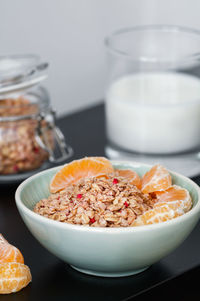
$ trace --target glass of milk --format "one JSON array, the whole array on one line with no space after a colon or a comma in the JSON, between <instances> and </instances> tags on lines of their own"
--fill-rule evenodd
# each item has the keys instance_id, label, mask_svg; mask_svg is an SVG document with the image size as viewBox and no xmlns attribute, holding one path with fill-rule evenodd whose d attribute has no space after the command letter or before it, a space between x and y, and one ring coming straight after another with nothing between
<instances>
[{"instance_id":1,"label":"glass of milk","mask_svg":"<svg viewBox=\"0 0 200 301\"><path fill-rule=\"evenodd\" d=\"M109 158L116 159L121 158L137 161L143 161L151 164L160 163L172 169L191 177L200 174L200 31L174 26L151 25L119 30L108 37L105 41L108 59L108 83L106 91L106 124L107 140L106 153Z\"/></svg>"}]
</instances>

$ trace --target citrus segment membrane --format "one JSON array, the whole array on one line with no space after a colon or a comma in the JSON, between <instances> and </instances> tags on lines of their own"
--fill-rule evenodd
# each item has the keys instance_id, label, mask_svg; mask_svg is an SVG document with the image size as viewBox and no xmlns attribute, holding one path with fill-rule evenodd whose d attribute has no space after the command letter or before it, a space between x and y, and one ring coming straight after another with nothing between
<instances>
[{"instance_id":1,"label":"citrus segment membrane","mask_svg":"<svg viewBox=\"0 0 200 301\"><path fill-rule=\"evenodd\" d=\"M189 192L185 189L176 185L173 185L165 191L161 192L157 192L155 193L157 198L157 203L155 203L154 208L147 211L136 219L134 222L133 226L152 224L167 221L182 215L190 210L192 206L192 201Z\"/></svg>"},{"instance_id":2,"label":"citrus segment membrane","mask_svg":"<svg viewBox=\"0 0 200 301\"><path fill-rule=\"evenodd\" d=\"M155 193L158 200L158 201L155 205L155 207L159 207L166 204L167 203L170 208L176 211L181 215L185 213L190 210L192 206L192 201L189 192L185 189L177 185L173 185L165 191L161 192L157 192Z\"/></svg>"},{"instance_id":3,"label":"citrus segment membrane","mask_svg":"<svg viewBox=\"0 0 200 301\"><path fill-rule=\"evenodd\" d=\"M158 164L158 165L153 166L150 170L146 172L142 178L142 192L145 193L149 193L157 191L163 191L169 188L172 184L171 176L170 175L166 168L165 169L162 165Z\"/></svg>"},{"instance_id":4,"label":"citrus segment membrane","mask_svg":"<svg viewBox=\"0 0 200 301\"><path fill-rule=\"evenodd\" d=\"M6 239L4 238L2 234L0 234L0 265L1 263L12 262L17 262L24 263L24 259L23 256L19 250L14 246L8 243Z\"/></svg>"},{"instance_id":5,"label":"citrus segment membrane","mask_svg":"<svg viewBox=\"0 0 200 301\"><path fill-rule=\"evenodd\" d=\"M87 177L93 177L105 174L114 172L114 170L110 161L105 158L101 157L87 157L79 160L75 160L70 163L63 166L55 175L52 180L50 184L50 191L51 193L55 193L63 189L68 185L71 184L76 183L79 179Z\"/></svg>"},{"instance_id":6,"label":"citrus segment membrane","mask_svg":"<svg viewBox=\"0 0 200 301\"><path fill-rule=\"evenodd\" d=\"M21 263L17 262L9 262L1 264L0 265L0 294L7 294L19 291L30 283L32 279L31 275L30 270L27 266Z\"/></svg>"},{"instance_id":7,"label":"citrus segment membrane","mask_svg":"<svg viewBox=\"0 0 200 301\"><path fill-rule=\"evenodd\" d=\"M132 180L131 183L131 184L135 185L138 189L141 189L141 185L142 185L141 179L137 173L135 171L127 169L128 170L116 169L115 172L117 176L121 176Z\"/></svg>"},{"instance_id":8,"label":"citrus segment membrane","mask_svg":"<svg viewBox=\"0 0 200 301\"><path fill-rule=\"evenodd\" d=\"M136 219L133 224L133 226L138 226L152 224L158 223L162 222L167 221L176 217L175 214L176 213L172 210L170 210L168 206L163 205L163 206L152 209L147 211Z\"/></svg>"},{"instance_id":9,"label":"citrus segment membrane","mask_svg":"<svg viewBox=\"0 0 200 301\"><path fill-rule=\"evenodd\" d=\"M31 274L29 269L28 266L24 265L24 260L23 256L19 250L14 246L8 243L8 241L4 238L2 234L0 234L0 294L6 294L19 291L20 290L26 286L31 280Z\"/></svg>"}]
</instances>

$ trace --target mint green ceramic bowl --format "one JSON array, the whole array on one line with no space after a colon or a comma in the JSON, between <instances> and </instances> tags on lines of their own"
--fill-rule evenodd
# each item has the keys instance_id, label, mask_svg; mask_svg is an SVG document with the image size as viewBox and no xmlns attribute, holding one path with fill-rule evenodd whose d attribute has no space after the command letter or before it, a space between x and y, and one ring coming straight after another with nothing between
<instances>
[{"instance_id":1,"label":"mint green ceramic bowl","mask_svg":"<svg viewBox=\"0 0 200 301\"><path fill-rule=\"evenodd\" d=\"M193 200L193 206L191 210L184 215L169 221L158 224L126 228L98 228L67 224L45 218L33 212L32 210L34 206L40 199L48 197L49 193L49 184L52 177L61 167L56 167L39 173L29 178L20 184L16 192L16 203L22 218L29 229L35 237L44 247L77 270L89 274L101 276L114 277L125 276L135 274L144 270L148 267L167 255L178 247L192 231L200 217L200 188L191 180L179 174L172 172L173 183L181 186L189 190ZM142 163L120 162L113 161L113 166L122 169L134 169L141 177L151 166Z\"/></svg>"}]
</instances>

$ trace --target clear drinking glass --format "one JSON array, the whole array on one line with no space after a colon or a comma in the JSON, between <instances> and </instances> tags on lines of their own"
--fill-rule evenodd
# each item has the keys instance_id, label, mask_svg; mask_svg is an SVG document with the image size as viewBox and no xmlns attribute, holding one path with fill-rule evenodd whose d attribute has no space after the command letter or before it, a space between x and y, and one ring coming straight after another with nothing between
<instances>
[{"instance_id":1,"label":"clear drinking glass","mask_svg":"<svg viewBox=\"0 0 200 301\"><path fill-rule=\"evenodd\" d=\"M108 83L106 93L106 124L107 140L106 153L108 157L114 159L121 158L137 161L141 161L154 164L159 162L167 167L192 177L200 173L200 55L200 32L196 30L175 26L151 25L120 30L114 33L105 40L108 59Z\"/></svg>"}]
</instances>

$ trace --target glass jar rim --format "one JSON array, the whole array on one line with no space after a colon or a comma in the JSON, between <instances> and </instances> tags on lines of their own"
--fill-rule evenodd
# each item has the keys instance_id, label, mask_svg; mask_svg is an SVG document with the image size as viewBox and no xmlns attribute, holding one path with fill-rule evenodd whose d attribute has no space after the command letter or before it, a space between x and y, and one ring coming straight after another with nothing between
<instances>
[{"instance_id":1,"label":"glass jar rim","mask_svg":"<svg viewBox=\"0 0 200 301\"><path fill-rule=\"evenodd\" d=\"M0 55L0 95L3 94L15 92L24 89L34 86L38 84L47 78L47 71L49 63L40 59L40 57L36 54L17 54L13 55Z\"/></svg>"},{"instance_id":2,"label":"glass jar rim","mask_svg":"<svg viewBox=\"0 0 200 301\"><path fill-rule=\"evenodd\" d=\"M126 52L116 48L111 45L112 40L117 37L124 34L131 32L141 32L154 30L158 32L160 31L172 33L188 34L193 35L200 38L200 30L188 27L180 26L176 25L160 24L151 24L149 25L141 25L130 27L128 27L122 28L113 32L104 39L104 44L108 52L112 53L114 55L118 56L123 57L132 61L140 61L144 63L151 63L155 61L153 58L153 60L149 58L143 57L138 58L136 59L131 55ZM184 58L178 59L175 60L181 62L187 60L187 61L200 59L200 50L199 48L199 52L192 53L192 54ZM161 60L164 62L168 62L172 60Z\"/></svg>"}]
</instances>

